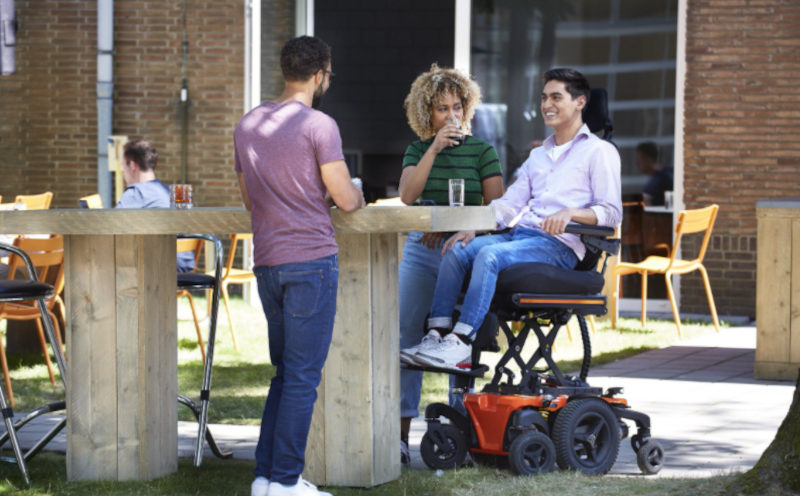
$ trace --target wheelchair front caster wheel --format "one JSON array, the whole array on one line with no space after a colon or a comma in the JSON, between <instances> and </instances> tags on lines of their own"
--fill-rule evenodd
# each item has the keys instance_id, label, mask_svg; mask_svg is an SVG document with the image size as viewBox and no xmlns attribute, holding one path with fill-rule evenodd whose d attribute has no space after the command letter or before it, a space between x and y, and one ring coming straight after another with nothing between
<instances>
[{"instance_id":1,"label":"wheelchair front caster wheel","mask_svg":"<svg viewBox=\"0 0 800 496\"><path fill-rule=\"evenodd\" d=\"M531 431L517 436L511 444L508 459L510 466L514 473L521 475L533 475L552 471L556 463L556 449L554 444L550 438L541 432L535 431Z\"/></svg>"},{"instance_id":2,"label":"wheelchair front caster wheel","mask_svg":"<svg viewBox=\"0 0 800 496\"><path fill-rule=\"evenodd\" d=\"M421 455L423 460L429 468L446 470L458 467L464 462L466 455L467 448L464 436L460 430L451 424L439 424L435 426L430 426L428 431L424 435L421 441L420 447Z\"/></svg>"},{"instance_id":3,"label":"wheelchair front caster wheel","mask_svg":"<svg viewBox=\"0 0 800 496\"><path fill-rule=\"evenodd\" d=\"M637 464L644 475L649 475L657 474L663 466L664 460L664 450L660 443L652 439L650 439L641 446L637 452Z\"/></svg>"}]
</instances>

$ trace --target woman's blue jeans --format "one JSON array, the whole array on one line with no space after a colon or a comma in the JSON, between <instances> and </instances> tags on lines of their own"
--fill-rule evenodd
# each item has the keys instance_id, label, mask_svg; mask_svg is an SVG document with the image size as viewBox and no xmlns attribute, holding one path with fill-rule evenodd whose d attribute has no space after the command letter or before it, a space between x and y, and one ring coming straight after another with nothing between
<instances>
[{"instance_id":1,"label":"woman's blue jeans","mask_svg":"<svg viewBox=\"0 0 800 496\"><path fill-rule=\"evenodd\" d=\"M430 318L436 321L448 323L458 299L465 277L471 272L470 283L463 301L459 321L472 329L471 338L482 323L487 312L494 294L498 273L504 269L515 264L527 262L540 262L568 269L574 268L578 261L577 256L570 248L555 238L541 231L522 227L518 227L505 233L477 237L464 247L459 243L444 256L440 267L430 311Z\"/></svg>"},{"instance_id":2,"label":"woman's blue jeans","mask_svg":"<svg viewBox=\"0 0 800 496\"><path fill-rule=\"evenodd\" d=\"M399 271L399 290L398 294L399 316L400 348L404 349L419 344L426 332L426 317L430 308L441 260L441 247L430 249L421 244L422 233L410 232L404 246ZM401 417L405 418L418 416L423 372L401 368L400 372L401 384ZM451 406L460 404L460 396L450 393L449 402ZM450 375L450 388L453 388L453 377Z\"/></svg>"},{"instance_id":3,"label":"woman's blue jeans","mask_svg":"<svg viewBox=\"0 0 800 496\"><path fill-rule=\"evenodd\" d=\"M337 254L310 261L270 266L255 267L259 293L268 324L270 362L276 367L276 373L271 382L262 418L260 435L255 454L256 464L255 474L286 485L295 485L304 467L304 457L313 408L317 395L316 389L321 379L321 371L325 362L331 341L334 321L339 270Z\"/></svg>"}]
</instances>

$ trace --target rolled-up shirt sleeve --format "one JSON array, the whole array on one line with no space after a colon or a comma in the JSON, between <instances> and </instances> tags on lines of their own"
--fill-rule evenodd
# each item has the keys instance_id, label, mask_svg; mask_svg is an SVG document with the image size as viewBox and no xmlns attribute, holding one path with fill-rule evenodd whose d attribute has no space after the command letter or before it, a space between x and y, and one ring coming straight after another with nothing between
<instances>
[{"instance_id":1,"label":"rolled-up shirt sleeve","mask_svg":"<svg viewBox=\"0 0 800 496\"><path fill-rule=\"evenodd\" d=\"M594 199L587 207L593 210L597 218L597 226L616 227L621 223L622 215L620 174L621 170L620 157L613 145L605 142L596 152L590 162L590 173Z\"/></svg>"}]
</instances>

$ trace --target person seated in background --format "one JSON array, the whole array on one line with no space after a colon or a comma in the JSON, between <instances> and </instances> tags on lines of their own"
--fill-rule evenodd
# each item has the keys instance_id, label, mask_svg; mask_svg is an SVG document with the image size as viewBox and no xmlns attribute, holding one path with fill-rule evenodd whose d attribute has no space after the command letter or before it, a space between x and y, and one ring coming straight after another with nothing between
<instances>
[{"instance_id":1,"label":"person seated in background","mask_svg":"<svg viewBox=\"0 0 800 496\"><path fill-rule=\"evenodd\" d=\"M582 121L582 110L588 102L590 90L587 80L577 71L565 68L548 70L543 76L544 86L541 96L541 113L545 124L555 132L533 151L521 167L519 177L500 198L493 201L498 229L511 228L506 232L476 237L475 231L462 231L449 238L442 251L446 253L439 269L427 324L428 333L446 334L438 346L417 352L413 358L418 364L456 370L469 369L474 335L482 323L492 300L498 275L503 269L519 263L539 262L571 270L585 255L585 247L577 235L564 233L569 222L614 227L620 223L622 215L620 169L620 157L614 145L595 136ZM457 323L453 326L452 317L465 277L472 273Z\"/></svg>"},{"instance_id":2,"label":"person seated in background","mask_svg":"<svg viewBox=\"0 0 800 496\"><path fill-rule=\"evenodd\" d=\"M124 147L122 172L126 187L115 208L170 208L169 189L155 175L158 158L157 152L150 142L143 140L134 140L126 143ZM183 252L177 254L177 272L191 272L194 268L194 252Z\"/></svg>"},{"instance_id":3,"label":"person seated in background","mask_svg":"<svg viewBox=\"0 0 800 496\"><path fill-rule=\"evenodd\" d=\"M655 142L642 142L636 148L636 164L638 169L644 174L650 176L643 190L642 198L645 205L664 205L664 192L673 190L673 170L658 163L658 148Z\"/></svg>"}]
</instances>

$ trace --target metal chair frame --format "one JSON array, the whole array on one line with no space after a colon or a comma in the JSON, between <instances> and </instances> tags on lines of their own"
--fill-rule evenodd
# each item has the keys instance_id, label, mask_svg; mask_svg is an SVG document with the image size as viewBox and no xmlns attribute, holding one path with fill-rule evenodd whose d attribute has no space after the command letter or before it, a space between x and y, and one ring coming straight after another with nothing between
<instances>
[{"instance_id":1,"label":"metal chair frame","mask_svg":"<svg viewBox=\"0 0 800 496\"><path fill-rule=\"evenodd\" d=\"M52 297L55 290L52 286L39 281L32 261L24 251L16 246L0 243L0 248L13 253L24 261L28 274L28 279L24 281L0 281L0 287L6 286L15 289L15 294L4 297L0 296L0 301L9 302L36 300L38 304L48 341L49 341L59 369L62 381L66 385L66 363L60 347L56 345L57 339L47 306L45 301ZM29 450L23 455L16 431L35 418L43 414L66 409L64 401L57 402L38 408L16 423L13 420L14 414L6 399L5 392L0 387L0 407L7 432L0 437L0 446L10 440L15 459L1 459L16 463L27 485L31 484L26 462L38 453L67 424L64 418Z\"/></svg>"},{"instance_id":2,"label":"metal chair frame","mask_svg":"<svg viewBox=\"0 0 800 496\"><path fill-rule=\"evenodd\" d=\"M214 275L200 274L195 272L177 273L177 290L212 290L209 332L205 357L203 379L200 394L200 406L191 399L183 395L178 395L178 402L190 408L198 421L198 433L195 445L194 465L199 467L202 462L204 439L208 442L209 447L218 458L230 458L233 453L220 451L207 426L215 340L221 284L223 250L220 240L211 234L199 233L178 234L178 239L198 239L210 242L214 245L215 251L214 257L215 263Z\"/></svg>"}]
</instances>

